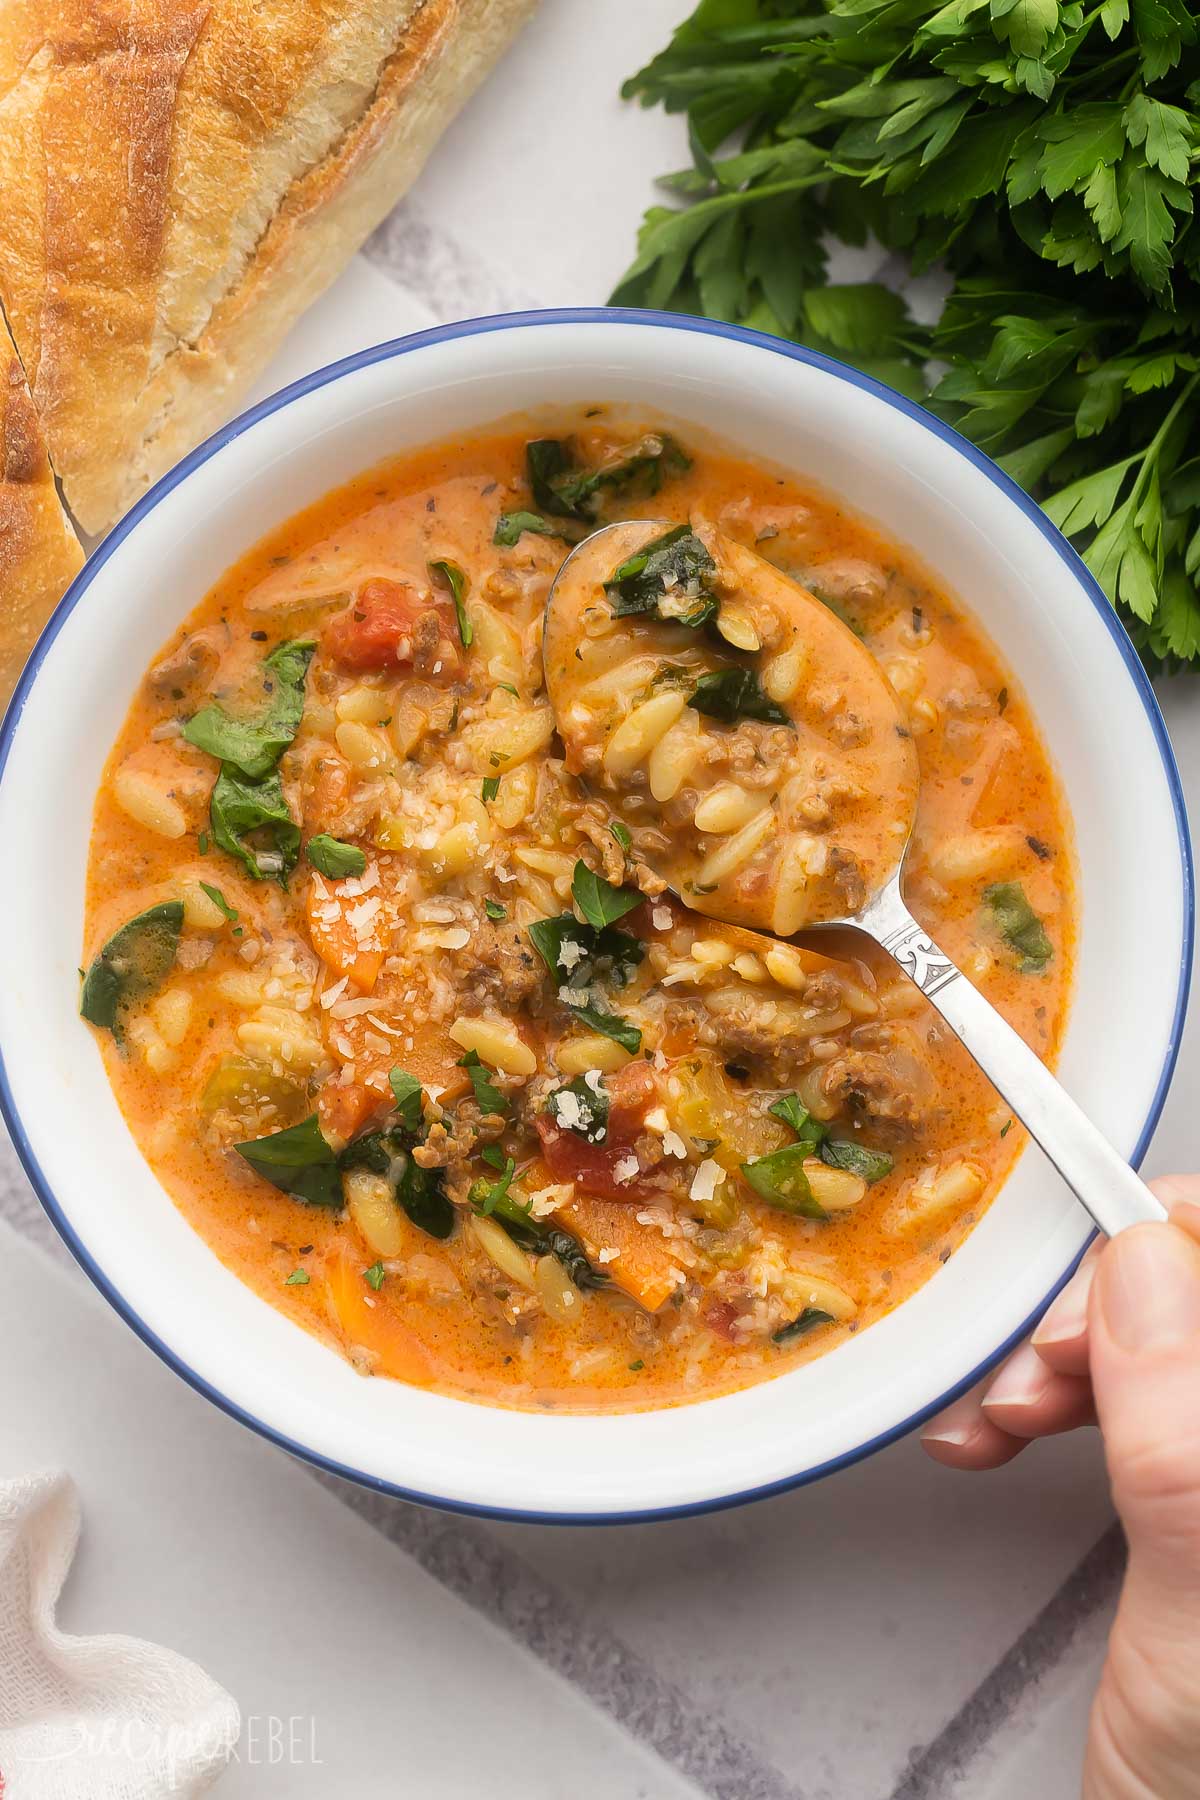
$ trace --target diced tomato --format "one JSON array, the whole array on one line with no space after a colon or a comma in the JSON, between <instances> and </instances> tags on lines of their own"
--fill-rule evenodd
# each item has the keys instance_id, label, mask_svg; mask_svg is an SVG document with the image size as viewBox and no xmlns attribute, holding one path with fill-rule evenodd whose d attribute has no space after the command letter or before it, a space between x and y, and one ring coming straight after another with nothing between
<instances>
[{"instance_id":1,"label":"diced tomato","mask_svg":"<svg viewBox=\"0 0 1200 1800\"><path fill-rule=\"evenodd\" d=\"M349 607L330 621L323 635L323 647L329 656L351 672L366 672L400 665L416 667L422 674L449 679L458 675L461 667L456 617L450 596L422 594L414 588L382 577L365 582Z\"/></svg>"},{"instance_id":2,"label":"diced tomato","mask_svg":"<svg viewBox=\"0 0 1200 1800\"><path fill-rule=\"evenodd\" d=\"M581 1193L618 1201L643 1201L661 1197L661 1185L644 1179L619 1180L615 1168L630 1155L645 1116L658 1097L658 1085L653 1071L644 1061L630 1063L606 1081L610 1104L606 1134L602 1143L592 1145L576 1132L562 1129L546 1111L535 1120L546 1163L555 1182L573 1182Z\"/></svg>"}]
</instances>

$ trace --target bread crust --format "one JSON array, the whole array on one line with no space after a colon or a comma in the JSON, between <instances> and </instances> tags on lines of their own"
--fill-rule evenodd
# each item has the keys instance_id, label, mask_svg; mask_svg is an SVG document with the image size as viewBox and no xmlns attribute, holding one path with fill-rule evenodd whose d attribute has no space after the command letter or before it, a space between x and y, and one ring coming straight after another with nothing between
<instances>
[{"instance_id":1,"label":"bread crust","mask_svg":"<svg viewBox=\"0 0 1200 1800\"><path fill-rule=\"evenodd\" d=\"M328 284L413 180L445 126L505 48L537 0L209 0L10 0L0 14L0 289L66 499L84 531L102 532L163 472L228 417L296 318Z\"/></svg>"},{"instance_id":2,"label":"bread crust","mask_svg":"<svg viewBox=\"0 0 1200 1800\"><path fill-rule=\"evenodd\" d=\"M6 707L32 645L83 560L83 552L60 503L38 419L21 366L4 323L0 317L0 713Z\"/></svg>"}]
</instances>

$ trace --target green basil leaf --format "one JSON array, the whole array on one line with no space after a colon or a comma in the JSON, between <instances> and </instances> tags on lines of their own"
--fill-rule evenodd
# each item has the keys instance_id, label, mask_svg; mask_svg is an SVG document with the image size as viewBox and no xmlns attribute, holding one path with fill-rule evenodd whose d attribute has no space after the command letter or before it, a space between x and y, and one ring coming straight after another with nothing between
<instances>
[{"instance_id":1,"label":"green basil leaf","mask_svg":"<svg viewBox=\"0 0 1200 1800\"><path fill-rule=\"evenodd\" d=\"M832 1315L816 1307L809 1306L803 1309L797 1318L786 1324L773 1334L773 1343L784 1344L806 1334L812 1330L822 1325L835 1322Z\"/></svg>"},{"instance_id":2,"label":"green basil leaf","mask_svg":"<svg viewBox=\"0 0 1200 1800\"><path fill-rule=\"evenodd\" d=\"M275 875L283 886L298 857L301 833L288 808L277 769L258 781L242 775L233 764L223 763L210 799L210 821L213 838L217 845L241 862L252 879L263 880ZM244 841L250 834L261 831L268 833L273 855L280 861L278 870L262 866L258 858L264 851L257 851Z\"/></svg>"},{"instance_id":3,"label":"green basil leaf","mask_svg":"<svg viewBox=\"0 0 1200 1800\"><path fill-rule=\"evenodd\" d=\"M443 559L428 563L430 574L441 579L450 592L454 603L460 641L466 649L473 643L473 627L465 607L465 599L468 589L467 577L462 569L455 563Z\"/></svg>"},{"instance_id":4,"label":"green basil leaf","mask_svg":"<svg viewBox=\"0 0 1200 1800\"><path fill-rule=\"evenodd\" d=\"M303 713L305 676L316 647L312 642L296 640L281 644L262 663L264 687L269 696L268 708L256 719L240 719L232 716L216 703L199 711L182 729L185 740L239 770L245 776L256 781L270 773L294 738Z\"/></svg>"},{"instance_id":5,"label":"green basil leaf","mask_svg":"<svg viewBox=\"0 0 1200 1800\"><path fill-rule=\"evenodd\" d=\"M260 1139L237 1144L233 1147L257 1173L278 1189L310 1205L339 1211L344 1203L338 1158L321 1131L318 1117L314 1113L301 1123Z\"/></svg>"},{"instance_id":6,"label":"green basil leaf","mask_svg":"<svg viewBox=\"0 0 1200 1800\"><path fill-rule=\"evenodd\" d=\"M506 1115L509 1109L509 1104L503 1092L496 1087L489 1077L493 1072L483 1063L476 1051L472 1049L458 1062L458 1066L466 1070L472 1085L475 1100L484 1115Z\"/></svg>"},{"instance_id":7,"label":"green basil leaf","mask_svg":"<svg viewBox=\"0 0 1200 1800\"><path fill-rule=\"evenodd\" d=\"M755 672L745 668L726 668L701 675L687 703L702 715L726 722L749 719L793 727L793 722L785 710L766 695Z\"/></svg>"},{"instance_id":8,"label":"green basil leaf","mask_svg":"<svg viewBox=\"0 0 1200 1800\"><path fill-rule=\"evenodd\" d=\"M754 1191L769 1204L783 1211L810 1218L823 1219L827 1217L825 1210L814 1198L803 1165L812 1152L812 1147L803 1141L739 1165L741 1173Z\"/></svg>"},{"instance_id":9,"label":"green basil leaf","mask_svg":"<svg viewBox=\"0 0 1200 1800\"><path fill-rule=\"evenodd\" d=\"M1053 947L1041 921L1029 902L1021 882L993 883L984 890L983 899L991 911L996 928L1017 954L1021 972L1041 972L1053 955Z\"/></svg>"},{"instance_id":10,"label":"green basil leaf","mask_svg":"<svg viewBox=\"0 0 1200 1800\"><path fill-rule=\"evenodd\" d=\"M708 584L716 566L706 547L686 522L653 540L619 566L604 585L611 609L616 616L648 616L698 629L717 615L720 603Z\"/></svg>"},{"instance_id":11,"label":"green basil leaf","mask_svg":"<svg viewBox=\"0 0 1200 1800\"><path fill-rule=\"evenodd\" d=\"M126 1012L156 989L174 965L183 921L183 902L171 901L154 906L130 919L109 938L94 959L83 982L80 999L80 1015L95 1026L109 1030L118 1044L123 1043Z\"/></svg>"},{"instance_id":12,"label":"green basil leaf","mask_svg":"<svg viewBox=\"0 0 1200 1800\"><path fill-rule=\"evenodd\" d=\"M305 848L305 854L308 861L322 875L332 879L361 875L365 870L367 861L364 851L322 832L310 838Z\"/></svg>"},{"instance_id":13,"label":"green basil leaf","mask_svg":"<svg viewBox=\"0 0 1200 1800\"><path fill-rule=\"evenodd\" d=\"M606 1140L610 1104L608 1094L598 1076L590 1082L587 1074L582 1074L553 1090L547 1097L545 1110L560 1128L571 1131L591 1144L598 1145Z\"/></svg>"},{"instance_id":14,"label":"green basil leaf","mask_svg":"<svg viewBox=\"0 0 1200 1800\"><path fill-rule=\"evenodd\" d=\"M389 1075L389 1081L398 1113L400 1128L415 1134L423 1129L423 1101L422 1084L414 1076L399 1068L393 1068Z\"/></svg>"},{"instance_id":15,"label":"green basil leaf","mask_svg":"<svg viewBox=\"0 0 1200 1800\"><path fill-rule=\"evenodd\" d=\"M573 874L572 894L586 922L598 931L613 923L638 906L644 898L639 890L627 888L619 888L592 871L582 859L576 861Z\"/></svg>"}]
</instances>

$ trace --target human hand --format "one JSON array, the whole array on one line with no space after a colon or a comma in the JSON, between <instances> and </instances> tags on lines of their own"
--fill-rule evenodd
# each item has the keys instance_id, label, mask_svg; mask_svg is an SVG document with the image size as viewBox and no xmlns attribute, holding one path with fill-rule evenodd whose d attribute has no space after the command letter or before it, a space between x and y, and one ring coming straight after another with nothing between
<instances>
[{"instance_id":1,"label":"human hand","mask_svg":"<svg viewBox=\"0 0 1200 1800\"><path fill-rule=\"evenodd\" d=\"M1097 1422L1102 1432L1113 1495L1129 1544L1128 1569L1091 1718L1084 1770L1084 1800L1200 1800L1200 1175L1152 1182L1172 1222L1137 1226L1094 1247L1027 1342L992 1377L925 1427L921 1441L935 1460L964 1471L994 1468L1012 1459L1033 1439Z\"/></svg>"}]
</instances>

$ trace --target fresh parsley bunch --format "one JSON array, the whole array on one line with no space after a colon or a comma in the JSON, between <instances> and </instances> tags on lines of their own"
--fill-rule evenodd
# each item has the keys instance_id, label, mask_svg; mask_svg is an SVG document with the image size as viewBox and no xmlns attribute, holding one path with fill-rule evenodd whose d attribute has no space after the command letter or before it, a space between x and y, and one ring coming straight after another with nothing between
<instances>
[{"instance_id":1,"label":"fresh parsley bunch","mask_svg":"<svg viewBox=\"0 0 1200 1800\"><path fill-rule=\"evenodd\" d=\"M646 214L636 259L613 295L613 302L695 312L772 331L846 359L928 404L1000 461L1075 542L1153 666L1200 662L1200 238L1193 211L1200 146L1200 32L1186 0L949 0L703 0L662 53L625 85L626 95L688 113L693 167L664 178L677 203ZM938 324L918 325L901 297L877 283L827 283L829 241L863 244L870 234L919 272L943 265L954 283Z\"/></svg>"}]
</instances>

